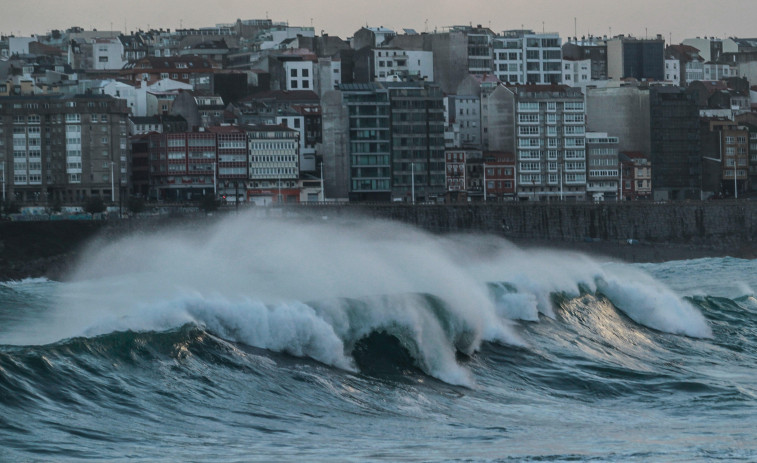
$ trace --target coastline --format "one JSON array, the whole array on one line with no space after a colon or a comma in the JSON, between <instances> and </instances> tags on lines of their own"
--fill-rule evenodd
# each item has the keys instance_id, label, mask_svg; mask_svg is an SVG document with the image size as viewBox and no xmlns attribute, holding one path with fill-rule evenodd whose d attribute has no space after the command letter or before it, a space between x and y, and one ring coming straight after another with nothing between
<instances>
[{"instance_id":1,"label":"coastline","mask_svg":"<svg viewBox=\"0 0 757 463\"><path fill-rule=\"evenodd\" d=\"M511 242L524 249L535 248L578 252L599 259L618 260L628 263L655 263L680 260L689 260L703 258L730 257L744 259L757 259L757 245L751 244L726 244L718 246L707 245L672 243L641 243L629 244L625 242L601 241L579 242L553 241L534 239L510 239Z\"/></svg>"},{"instance_id":2,"label":"coastline","mask_svg":"<svg viewBox=\"0 0 757 463\"><path fill-rule=\"evenodd\" d=\"M100 221L78 222L64 222L0 223L0 282L42 277L63 282L89 242L99 237L135 232L142 227L154 229L161 226L152 221L141 223L111 223ZM711 257L730 257L748 259L757 259L757 243L723 242L718 245L702 244L634 242L630 244L626 241L593 240L577 241L551 240L503 236L509 241L523 249L540 249L577 252L602 260L617 260L629 263L652 263L677 260L686 260ZM164 223L177 223L169 220Z\"/></svg>"}]
</instances>

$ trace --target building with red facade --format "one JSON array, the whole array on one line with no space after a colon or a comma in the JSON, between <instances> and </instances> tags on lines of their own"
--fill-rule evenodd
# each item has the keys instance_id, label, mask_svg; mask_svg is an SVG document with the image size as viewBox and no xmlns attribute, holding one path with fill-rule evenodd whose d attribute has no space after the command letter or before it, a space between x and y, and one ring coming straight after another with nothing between
<instances>
[{"instance_id":1,"label":"building with red facade","mask_svg":"<svg viewBox=\"0 0 757 463\"><path fill-rule=\"evenodd\" d=\"M484 152L483 159L483 169L484 201L491 201L510 200L515 198L515 184L516 180L515 173L516 167L515 156L513 153L497 152Z\"/></svg>"},{"instance_id":2,"label":"building with red facade","mask_svg":"<svg viewBox=\"0 0 757 463\"><path fill-rule=\"evenodd\" d=\"M173 201L196 200L205 195L216 195L217 187L216 167L217 163L217 137L215 133L206 131L169 133L163 134L155 133L149 134L150 195L153 199Z\"/></svg>"},{"instance_id":3,"label":"building with red facade","mask_svg":"<svg viewBox=\"0 0 757 463\"><path fill-rule=\"evenodd\" d=\"M209 132L216 134L217 144L217 194L224 198L229 202L245 201L246 182L248 178L248 159L247 132L234 125L221 125L208 128Z\"/></svg>"},{"instance_id":4,"label":"building with red facade","mask_svg":"<svg viewBox=\"0 0 757 463\"><path fill-rule=\"evenodd\" d=\"M622 189L619 199L626 200L651 199L652 195L652 167L648 157L639 152L619 152L619 158L621 170L620 178Z\"/></svg>"}]
</instances>

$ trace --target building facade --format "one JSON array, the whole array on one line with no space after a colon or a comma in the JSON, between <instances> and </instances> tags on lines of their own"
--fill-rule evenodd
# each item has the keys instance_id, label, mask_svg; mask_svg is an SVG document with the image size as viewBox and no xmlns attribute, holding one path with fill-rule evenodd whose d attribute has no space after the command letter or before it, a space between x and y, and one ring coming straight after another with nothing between
<instances>
[{"instance_id":1,"label":"building facade","mask_svg":"<svg viewBox=\"0 0 757 463\"><path fill-rule=\"evenodd\" d=\"M493 40L493 64L494 74L503 82L511 84L541 84L560 83L562 79L562 56L561 39L557 33L546 33L538 34L530 30L507 30Z\"/></svg>"},{"instance_id":2,"label":"building facade","mask_svg":"<svg viewBox=\"0 0 757 463\"><path fill-rule=\"evenodd\" d=\"M607 133L588 132L586 136L587 170L587 197L595 201L613 201L618 199L619 189L618 137L609 137Z\"/></svg>"},{"instance_id":3,"label":"building facade","mask_svg":"<svg viewBox=\"0 0 757 463\"><path fill-rule=\"evenodd\" d=\"M98 196L107 201L118 201L128 187L128 112L124 102L107 96L78 96L69 98L60 96L29 96L25 97L0 97L0 168L2 172L3 199L27 203L49 204L56 202L71 204L79 203L89 197Z\"/></svg>"},{"instance_id":4,"label":"building facade","mask_svg":"<svg viewBox=\"0 0 757 463\"><path fill-rule=\"evenodd\" d=\"M586 196L586 159L585 112L584 97L580 90L562 85L527 85L507 88L515 95L516 146L517 166L517 195L522 200L542 201L553 200L584 200Z\"/></svg>"},{"instance_id":5,"label":"building facade","mask_svg":"<svg viewBox=\"0 0 757 463\"><path fill-rule=\"evenodd\" d=\"M392 198L412 199L413 194L417 200L433 200L443 196L445 189L444 106L441 89L435 84L413 82L386 83L390 101L391 127Z\"/></svg>"},{"instance_id":6,"label":"building facade","mask_svg":"<svg viewBox=\"0 0 757 463\"><path fill-rule=\"evenodd\" d=\"M607 40L608 79L619 80L626 78L634 78L638 80L644 80L663 81L665 77L664 68L665 57L664 53L665 43L664 39L659 35L654 39L640 39L632 37L618 36Z\"/></svg>"},{"instance_id":7,"label":"building facade","mask_svg":"<svg viewBox=\"0 0 757 463\"><path fill-rule=\"evenodd\" d=\"M250 126L243 128L247 132L249 181L247 192L248 200L258 205L278 204L296 202L300 201L299 180L300 175L299 166L299 131L282 126L267 126Z\"/></svg>"},{"instance_id":8,"label":"building facade","mask_svg":"<svg viewBox=\"0 0 757 463\"><path fill-rule=\"evenodd\" d=\"M673 87L652 87L649 94L650 120L650 161L654 167L652 180L654 200L668 200L701 199L702 193L702 157L700 143L699 113L692 95L679 88Z\"/></svg>"}]
</instances>

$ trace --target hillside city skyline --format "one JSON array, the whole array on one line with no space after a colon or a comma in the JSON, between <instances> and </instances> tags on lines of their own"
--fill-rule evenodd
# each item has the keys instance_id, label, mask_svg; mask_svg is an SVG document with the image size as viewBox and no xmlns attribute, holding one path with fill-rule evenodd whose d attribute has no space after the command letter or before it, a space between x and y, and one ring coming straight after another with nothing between
<instances>
[{"instance_id":1,"label":"hillside city skyline","mask_svg":"<svg viewBox=\"0 0 757 463\"><path fill-rule=\"evenodd\" d=\"M209 4L199 4L189 9L186 2L166 1L159 6L143 1L109 5L102 11L94 0L78 0L66 3L65 10L50 0L38 0L34 2L8 4L0 21L0 34L21 36L46 33L51 30L79 26L87 29L110 30L125 32L142 29L206 27L233 22L237 19L268 18L298 26L313 26L316 32L347 37L363 26L377 27L381 26L400 31L404 28L431 32L459 24L480 25L496 31L522 28L557 33L562 37L630 35L640 37L662 35L668 43L675 43L689 37L709 36L720 37L750 37L755 35L749 18L757 14L757 3L746 0L727 0L716 3L700 0L679 0L660 2L642 0L629 4L619 1L588 0L582 3L580 9L571 4L546 0L516 0L504 5L486 0L472 0L464 4L446 0L434 2L422 0L411 3L393 1L363 5L356 9L353 2L342 0L323 0L311 2L308 9L295 0L284 0L270 5L262 4L253 8L239 0L226 0L218 8Z\"/></svg>"}]
</instances>

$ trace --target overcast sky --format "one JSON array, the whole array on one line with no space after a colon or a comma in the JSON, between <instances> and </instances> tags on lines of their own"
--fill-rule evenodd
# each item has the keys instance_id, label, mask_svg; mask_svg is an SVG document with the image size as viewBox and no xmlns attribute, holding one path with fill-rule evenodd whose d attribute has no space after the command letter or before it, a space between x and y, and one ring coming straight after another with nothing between
<instances>
[{"instance_id":1,"label":"overcast sky","mask_svg":"<svg viewBox=\"0 0 757 463\"><path fill-rule=\"evenodd\" d=\"M275 21L288 21L291 25L314 26L317 34L321 31L346 38L362 26L383 26L395 29L410 28L422 32L457 24L479 24L491 27L495 32L523 27L537 31L558 32L563 37L578 35L606 35L629 34L641 37L660 34L676 43L688 37L705 36L757 37L757 0L416 0L145 0L24 0L4 3L0 17L0 34L27 35L68 28L73 25L101 30L129 30L155 28L201 27L233 22L237 19L269 18Z\"/></svg>"}]
</instances>

